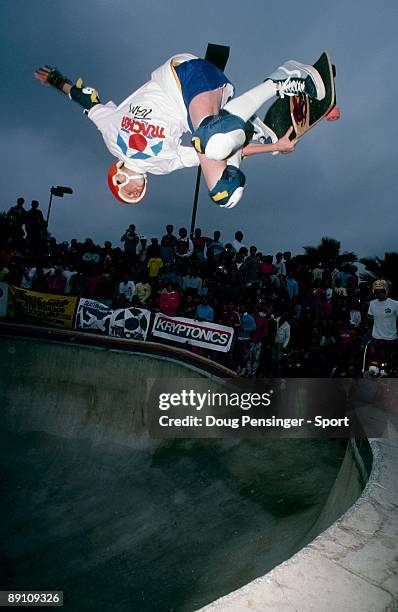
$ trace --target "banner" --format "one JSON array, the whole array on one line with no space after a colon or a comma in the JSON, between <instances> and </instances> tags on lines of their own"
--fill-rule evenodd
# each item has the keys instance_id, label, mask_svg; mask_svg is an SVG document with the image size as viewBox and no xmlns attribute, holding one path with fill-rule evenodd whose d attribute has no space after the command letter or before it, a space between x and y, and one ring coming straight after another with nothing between
<instances>
[{"instance_id":1,"label":"banner","mask_svg":"<svg viewBox=\"0 0 398 612\"><path fill-rule=\"evenodd\" d=\"M114 310L103 304L95 300L82 298L79 302L76 318L76 329L84 331L92 331L105 334L109 336L131 340L146 340L150 322L150 311L133 307Z\"/></svg>"},{"instance_id":2,"label":"banner","mask_svg":"<svg viewBox=\"0 0 398 612\"><path fill-rule=\"evenodd\" d=\"M182 343L197 346L215 351L228 352L231 346L234 332L233 328L208 322L176 317L171 317L157 312L152 329L152 335Z\"/></svg>"},{"instance_id":3,"label":"banner","mask_svg":"<svg viewBox=\"0 0 398 612\"><path fill-rule=\"evenodd\" d=\"M8 284L3 282L0 282L0 317L4 317L7 315L8 293Z\"/></svg>"},{"instance_id":4,"label":"banner","mask_svg":"<svg viewBox=\"0 0 398 612\"><path fill-rule=\"evenodd\" d=\"M77 298L68 296L46 294L11 286L10 291L13 301L14 311L14 315L21 318L38 320L48 325L67 328L72 328L75 309L76 308Z\"/></svg>"},{"instance_id":5,"label":"banner","mask_svg":"<svg viewBox=\"0 0 398 612\"><path fill-rule=\"evenodd\" d=\"M84 298L80 298L76 315L75 329L85 331L93 331L109 335L109 325L113 310L107 306L95 300Z\"/></svg>"}]
</instances>

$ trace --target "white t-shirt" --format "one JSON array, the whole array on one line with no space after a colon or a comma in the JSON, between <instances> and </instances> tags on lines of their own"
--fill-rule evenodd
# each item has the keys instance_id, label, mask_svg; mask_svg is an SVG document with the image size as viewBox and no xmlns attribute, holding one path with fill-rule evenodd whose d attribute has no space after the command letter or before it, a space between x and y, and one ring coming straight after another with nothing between
<instances>
[{"instance_id":1,"label":"white t-shirt","mask_svg":"<svg viewBox=\"0 0 398 612\"><path fill-rule=\"evenodd\" d=\"M119 296L124 295L127 300L131 301L136 292L135 283L130 280L126 282L126 283L122 281L119 285Z\"/></svg>"},{"instance_id":2,"label":"white t-shirt","mask_svg":"<svg viewBox=\"0 0 398 612\"><path fill-rule=\"evenodd\" d=\"M390 298L386 298L386 300L382 301L375 299L370 302L368 312L369 315L373 316L374 320L372 333L372 337L376 339L393 340L397 338L397 326L396 322L398 315L398 301L394 300Z\"/></svg>"},{"instance_id":3,"label":"white t-shirt","mask_svg":"<svg viewBox=\"0 0 398 612\"><path fill-rule=\"evenodd\" d=\"M173 61L179 63L197 58L190 54L181 54L170 59L151 74L151 79L117 106L112 102L96 105L89 111L88 116L95 124L100 131L107 147L112 155L123 161L127 167L140 173L146 172L161 175L186 167L197 166L199 162L198 156L194 148L181 145L181 137L184 132L188 132L187 113L172 66Z\"/></svg>"}]
</instances>

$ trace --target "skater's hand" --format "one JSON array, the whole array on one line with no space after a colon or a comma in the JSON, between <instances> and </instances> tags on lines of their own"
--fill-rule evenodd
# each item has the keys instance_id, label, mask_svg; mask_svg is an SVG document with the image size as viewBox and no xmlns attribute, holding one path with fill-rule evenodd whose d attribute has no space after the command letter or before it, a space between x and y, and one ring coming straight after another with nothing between
<instances>
[{"instance_id":1,"label":"skater's hand","mask_svg":"<svg viewBox=\"0 0 398 612\"><path fill-rule=\"evenodd\" d=\"M48 66L43 66L35 71L34 74L35 78L39 80L43 86L51 86L48 82L48 78L52 69Z\"/></svg>"},{"instance_id":2,"label":"skater's hand","mask_svg":"<svg viewBox=\"0 0 398 612\"><path fill-rule=\"evenodd\" d=\"M293 127L291 126L284 135L284 136L277 141L276 146L277 151L281 153L286 153L284 154L290 153L294 151L295 147L299 141L299 138L294 138L296 139L290 140L289 138L293 131Z\"/></svg>"},{"instance_id":3,"label":"skater's hand","mask_svg":"<svg viewBox=\"0 0 398 612\"><path fill-rule=\"evenodd\" d=\"M69 94L71 87L71 81L62 75L57 69L52 67L48 65L45 65L34 71L34 75L37 80L39 80L42 85L54 87L56 89L67 95Z\"/></svg>"}]
</instances>

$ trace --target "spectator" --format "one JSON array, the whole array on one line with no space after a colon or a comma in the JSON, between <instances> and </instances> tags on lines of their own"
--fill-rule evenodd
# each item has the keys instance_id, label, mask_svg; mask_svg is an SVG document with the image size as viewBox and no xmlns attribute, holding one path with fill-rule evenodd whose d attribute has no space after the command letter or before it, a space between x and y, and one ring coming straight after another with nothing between
<instances>
[{"instance_id":1,"label":"spectator","mask_svg":"<svg viewBox=\"0 0 398 612\"><path fill-rule=\"evenodd\" d=\"M82 248L83 255L81 261L89 267L93 264L99 264L101 259L93 242L90 238L87 238Z\"/></svg>"},{"instance_id":2,"label":"spectator","mask_svg":"<svg viewBox=\"0 0 398 612\"><path fill-rule=\"evenodd\" d=\"M152 279L156 279L158 276L160 271L163 266L163 260L159 257L161 256L157 256L153 257L150 257L148 260L147 266L149 273L149 278Z\"/></svg>"},{"instance_id":3,"label":"spectator","mask_svg":"<svg viewBox=\"0 0 398 612\"><path fill-rule=\"evenodd\" d=\"M31 289L36 292L47 293L49 292L47 279L42 268L40 266L36 266L35 274L32 280L32 285Z\"/></svg>"},{"instance_id":4,"label":"spectator","mask_svg":"<svg viewBox=\"0 0 398 612\"><path fill-rule=\"evenodd\" d=\"M258 285L260 283L261 271L260 273L261 259L257 253L257 249L255 246L251 246L249 255L244 261L244 266L246 281L247 286L251 287L254 284ZM240 253L242 252L240 248Z\"/></svg>"},{"instance_id":5,"label":"spectator","mask_svg":"<svg viewBox=\"0 0 398 612\"><path fill-rule=\"evenodd\" d=\"M243 234L240 230L235 233L234 239L232 243L232 247L237 254L241 248L245 246L243 243Z\"/></svg>"},{"instance_id":6,"label":"spectator","mask_svg":"<svg viewBox=\"0 0 398 612\"><path fill-rule=\"evenodd\" d=\"M202 321L206 321L213 322L214 320L214 310L210 304L209 305L209 300L207 296L201 296L199 304L196 309L196 316L198 320Z\"/></svg>"},{"instance_id":7,"label":"spectator","mask_svg":"<svg viewBox=\"0 0 398 612\"><path fill-rule=\"evenodd\" d=\"M172 264L174 261L174 256L175 250L177 243L177 237L173 233L174 229L173 225L166 225L166 234L162 237L161 242L161 249L160 254L165 264L168 263Z\"/></svg>"},{"instance_id":8,"label":"spectator","mask_svg":"<svg viewBox=\"0 0 398 612\"><path fill-rule=\"evenodd\" d=\"M140 282L137 283L136 288L136 294L142 306L146 305L151 295L152 291L151 285L148 281L148 275L146 274L142 274Z\"/></svg>"},{"instance_id":9,"label":"spectator","mask_svg":"<svg viewBox=\"0 0 398 612\"><path fill-rule=\"evenodd\" d=\"M32 200L30 210L26 212L24 219L26 233L26 237L29 250L36 255L41 252L43 238L45 237L46 225L42 212L39 209L39 202L36 200Z\"/></svg>"},{"instance_id":10,"label":"spectator","mask_svg":"<svg viewBox=\"0 0 398 612\"><path fill-rule=\"evenodd\" d=\"M126 255L130 260L134 260L136 255L136 248L139 242L139 238L136 232L136 227L134 224L130 224L128 228L121 238L121 242L124 243L124 251Z\"/></svg>"},{"instance_id":11,"label":"spectator","mask_svg":"<svg viewBox=\"0 0 398 612\"><path fill-rule=\"evenodd\" d=\"M266 341L268 333L268 324L267 317L262 304L255 307L253 312L256 328L251 336L250 351L244 374L248 377L255 377L259 369L262 358L263 347Z\"/></svg>"},{"instance_id":12,"label":"spectator","mask_svg":"<svg viewBox=\"0 0 398 612\"><path fill-rule=\"evenodd\" d=\"M141 237L140 235L140 241L137 246L136 249L136 254L137 258L140 263L144 263L147 261L148 255L148 249L147 240L146 236L142 235Z\"/></svg>"},{"instance_id":13,"label":"spectator","mask_svg":"<svg viewBox=\"0 0 398 612\"><path fill-rule=\"evenodd\" d=\"M286 267L285 263L282 259L283 255L282 252L278 252L275 257L275 261L274 266L276 270L276 275L278 275L282 274L286 277Z\"/></svg>"},{"instance_id":14,"label":"spectator","mask_svg":"<svg viewBox=\"0 0 398 612\"><path fill-rule=\"evenodd\" d=\"M240 310L241 320L240 325L237 331L236 354L237 370L239 374L245 374L246 368L250 353L251 336L256 330L256 325L254 317L249 312L246 305L242 305L239 310Z\"/></svg>"},{"instance_id":15,"label":"spectator","mask_svg":"<svg viewBox=\"0 0 398 612\"><path fill-rule=\"evenodd\" d=\"M293 271L289 270L286 280L287 290L291 301L293 299L293 297L298 296L299 290L298 284L296 280L293 275Z\"/></svg>"},{"instance_id":16,"label":"spectator","mask_svg":"<svg viewBox=\"0 0 398 612\"><path fill-rule=\"evenodd\" d=\"M97 290L98 298L100 302L108 306L112 306L114 300L117 295L117 283L115 275L112 271L103 271L98 281Z\"/></svg>"},{"instance_id":17,"label":"spectator","mask_svg":"<svg viewBox=\"0 0 398 612\"><path fill-rule=\"evenodd\" d=\"M350 323L353 327L357 328L360 326L362 318L361 313L359 309L359 304L358 300L353 300L350 310L349 315L350 319Z\"/></svg>"},{"instance_id":18,"label":"spectator","mask_svg":"<svg viewBox=\"0 0 398 612\"><path fill-rule=\"evenodd\" d=\"M48 292L54 294L60 295L64 294L66 283L66 279L63 273L63 269L61 265L57 264L54 268L54 272L47 277Z\"/></svg>"},{"instance_id":19,"label":"spectator","mask_svg":"<svg viewBox=\"0 0 398 612\"><path fill-rule=\"evenodd\" d=\"M119 285L118 292L118 298L119 300L127 303L131 303L136 290L134 281L130 280L128 274L124 274L122 280Z\"/></svg>"},{"instance_id":20,"label":"spectator","mask_svg":"<svg viewBox=\"0 0 398 612\"><path fill-rule=\"evenodd\" d=\"M147 251L147 260L152 259L161 259L161 253L160 246L156 237L152 237L154 238L151 238L151 244L148 246Z\"/></svg>"},{"instance_id":21,"label":"spectator","mask_svg":"<svg viewBox=\"0 0 398 612\"><path fill-rule=\"evenodd\" d=\"M22 227L25 221L26 213L27 212L24 206L25 201L23 197L19 197L15 206L12 207L8 210L7 215L11 228L12 236L15 239L19 239L23 238L24 234Z\"/></svg>"},{"instance_id":22,"label":"spectator","mask_svg":"<svg viewBox=\"0 0 398 612\"><path fill-rule=\"evenodd\" d=\"M221 235L220 231L215 231L213 235L213 239L209 239L206 250L206 257L211 261L217 262L221 254L224 250L224 246L220 240Z\"/></svg>"},{"instance_id":23,"label":"spectator","mask_svg":"<svg viewBox=\"0 0 398 612\"><path fill-rule=\"evenodd\" d=\"M83 273L82 268L78 265L77 272L71 278L69 282L70 286L70 294L79 297L84 297L87 295L88 287L87 277Z\"/></svg>"},{"instance_id":24,"label":"spectator","mask_svg":"<svg viewBox=\"0 0 398 612\"><path fill-rule=\"evenodd\" d=\"M336 277L334 282L333 295L334 297L339 296L341 296L345 298L347 297L347 292L346 288L342 286L342 281L340 277Z\"/></svg>"},{"instance_id":25,"label":"spectator","mask_svg":"<svg viewBox=\"0 0 398 612\"><path fill-rule=\"evenodd\" d=\"M196 315L196 309L197 305L195 299L193 295L188 293L183 295L182 300L180 307L179 314L181 317L195 319Z\"/></svg>"},{"instance_id":26,"label":"spectator","mask_svg":"<svg viewBox=\"0 0 398 612\"><path fill-rule=\"evenodd\" d=\"M160 311L168 316L175 317L180 304L181 299L181 295L177 290L172 283L168 283L165 289L161 291L160 297L159 306Z\"/></svg>"},{"instance_id":27,"label":"spectator","mask_svg":"<svg viewBox=\"0 0 398 612\"><path fill-rule=\"evenodd\" d=\"M198 274L197 269L193 266L186 275L183 276L182 281L181 287L184 292L188 292L194 295L199 295L201 291L202 287L202 279Z\"/></svg>"},{"instance_id":28,"label":"spectator","mask_svg":"<svg viewBox=\"0 0 398 612\"><path fill-rule=\"evenodd\" d=\"M280 363L284 352L285 352L290 341L290 334L291 328L286 316L287 315L282 315L275 318L277 325L276 335L273 347L272 361L276 367L276 372L280 374Z\"/></svg>"},{"instance_id":29,"label":"spectator","mask_svg":"<svg viewBox=\"0 0 398 612\"><path fill-rule=\"evenodd\" d=\"M186 228L180 228L179 232L179 236L175 248L175 254L178 264L179 262L180 266L183 260L189 260L193 253L194 248L191 240L188 236L188 232L187 232Z\"/></svg>"},{"instance_id":30,"label":"spectator","mask_svg":"<svg viewBox=\"0 0 398 612\"><path fill-rule=\"evenodd\" d=\"M323 275L324 271L320 262L317 266L312 269L312 282L314 283L317 281L322 282L323 278Z\"/></svg>"},{"instance_id":31,"label":"spectator","mask_svg":"<svg viewBox=\"0 0 398 612\"><path fill-rule=\"evenodd\" d=\"M194 254L193 252L194 257L198 262L202 262L205 256L204 254L206 245L209 241L209 238L202 236L202 232L200 228L196 228L192 237L191 235L192 242L194 249Z\"/></svg>"},{"instance_id":32,"label":"spectator","mask_svg":"<svg viewBox=\"0 0 398 612\"><path fill-rule=\"evenodd\" d=\"M66 269L63 270L63 276L64 276L66 280L64 292L68 296L71 292L71 285L70 283L71 279L77 272L73 263L69 263L69 264Z\"/></svg>"}]
</instances>

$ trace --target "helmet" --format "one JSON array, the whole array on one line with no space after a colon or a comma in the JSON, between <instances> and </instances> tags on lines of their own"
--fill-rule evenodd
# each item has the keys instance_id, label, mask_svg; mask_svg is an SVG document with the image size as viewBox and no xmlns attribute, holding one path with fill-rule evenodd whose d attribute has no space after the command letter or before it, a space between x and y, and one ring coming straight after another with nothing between
<instances>
[{"instance_id":1,"label":"helmet","mask_svg":"<svg viewBox=\"0 0 398 612\"><path fill-rule=\"evenodd\" d=\"M389 287L389 282L384 279L379 279L373 282L372 288L373 292L384 290L388 295Z\"/></svg>"},{"instance_id":2,"label":"helmet","mask_svg":"<svg viewBox=\"0 0 398 612\"><path fill-rule=\"evenodd\" d=\"M112 193L116 198L118 200L123 203L132 204L139 203L145 196L147 188L147 181L146 174L144 173L129 175L122 170L124 166L124 162L118 161L113 163L108 172L108 184ZM129 196L122 194L120 188L127 184L131 179L144 178L144 185L141 194L137 197ZM117 184L115 178L116 174L122 174L127 178L123 184Z\"/></svg>"}]
</instances>

